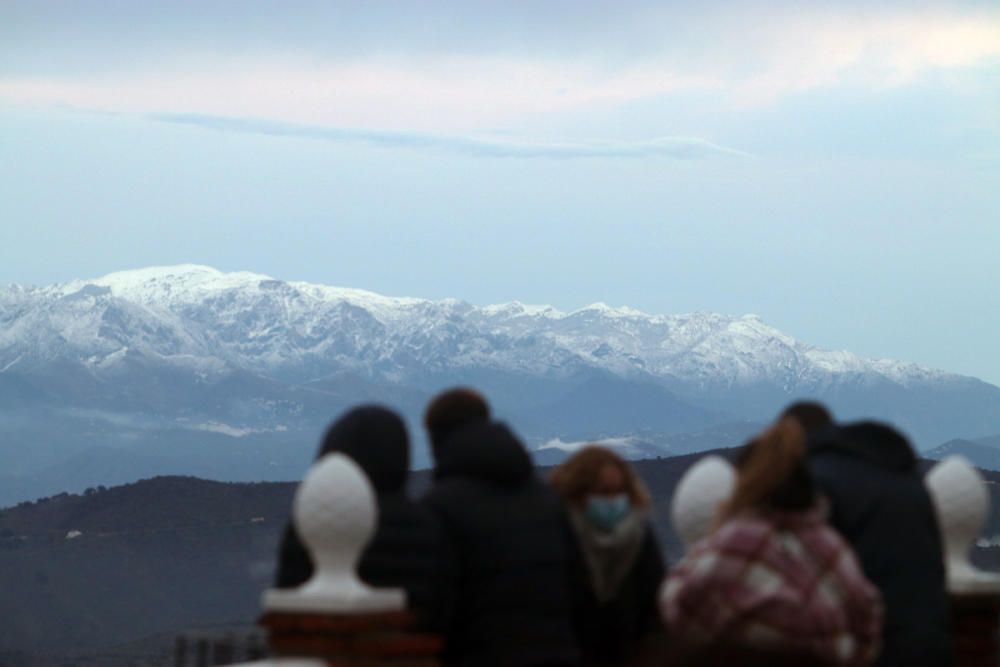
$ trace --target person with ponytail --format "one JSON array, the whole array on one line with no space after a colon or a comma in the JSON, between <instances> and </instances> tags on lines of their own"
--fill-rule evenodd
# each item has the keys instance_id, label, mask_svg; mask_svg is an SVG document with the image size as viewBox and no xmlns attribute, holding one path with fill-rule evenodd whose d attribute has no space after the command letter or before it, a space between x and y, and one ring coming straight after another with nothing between
<instances>
[{"instance_id":1,"label":"person with ponytail","mask_svg":"<svg viewBox=\"0 0 1000 667\"><path fill-rule=\"evenodd\" d=\"M806 461L805 434L796 420L786 417L745 445L737 461L737 480L732 498L720 508L715 530L695 545L666 579L660 593L660 610L671 637L676 664L735 664L860 666L871 664L878 656L883 604L878 590L866 579L851 547L827 524L827 502L818 495Z\"/></svg>"},{"instance_id":2,"label":"person with ponytail","mask_svg":"<svg viewBox=\"0 0 1000 667\"><path fill-rule=\"evenodd\" d=\"M604 447L589 444L552 471L549 481L567 506L577 549L571 573L573 598L572 611L573 626L581 651L581 667L623 667L636 664L642 655L653 651L662 634L657 612L657 593L665 573L663 558L648 519L650 496L633 468L616 453Z\"/></svg>"}]
</instances>

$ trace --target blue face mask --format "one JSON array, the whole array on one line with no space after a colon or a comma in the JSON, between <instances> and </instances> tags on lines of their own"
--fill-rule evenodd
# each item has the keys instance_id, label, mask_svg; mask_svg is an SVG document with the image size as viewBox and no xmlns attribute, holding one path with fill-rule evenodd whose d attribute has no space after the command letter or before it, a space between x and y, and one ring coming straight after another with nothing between
<instances>
[{"instance_id":1,"label":"blue face mask","mask_svg":"<svg viewBox=\"0 0 1000 667\"><path fill-rule=\"evenodd\" d=\"M585 516L596 527L605 531L611 531L628 513L630 509L629 495L623 493L611 496L603 495L591 495L587 497L585 507Z\"/></svg>"}]
</instances>

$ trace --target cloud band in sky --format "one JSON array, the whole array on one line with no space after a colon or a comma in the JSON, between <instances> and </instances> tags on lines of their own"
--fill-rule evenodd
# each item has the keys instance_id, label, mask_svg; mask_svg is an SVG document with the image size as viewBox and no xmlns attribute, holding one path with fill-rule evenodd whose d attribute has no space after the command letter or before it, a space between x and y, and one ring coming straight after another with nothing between
<instances>
[{"instance_id":1,"label":"cloud band in sky","mask_svg":"<svg viewBox=\"0 0 1000 667\"><path fill-rule=\"evenodd\" d=\"M481 137L397 131L357 129L209 115L178 113L152 113L141 116L159 122L200 127L204 129L281 137L302 138L341 143L352 143L385 148L408 149L478 157L533 159L642 158L695 159L716 156L748 156L744 152L693 137L664 137L643 141L595 141L535 142L492 137Z\"/></svg>"}]
</instances>

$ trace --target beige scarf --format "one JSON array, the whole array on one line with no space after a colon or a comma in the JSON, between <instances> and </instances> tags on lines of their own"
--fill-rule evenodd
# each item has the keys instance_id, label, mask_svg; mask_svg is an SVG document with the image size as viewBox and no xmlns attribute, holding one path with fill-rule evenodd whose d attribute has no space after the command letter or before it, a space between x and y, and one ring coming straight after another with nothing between
<instances>
[{"instance_id":1,"label":"beige scarf","mask_svg":"<svg viewBox=\"0 0 1000 667\"><path fill-rule=\"evenodd\" d=\"M592 525L580 510L573 510L570 515L588 570L592 589L598 601L603 604L614 598L627 575L635 564L645 535L646 525L645 513L631 511L617 523L612 532L604 531Z\"/></svg>"}]
</instances>

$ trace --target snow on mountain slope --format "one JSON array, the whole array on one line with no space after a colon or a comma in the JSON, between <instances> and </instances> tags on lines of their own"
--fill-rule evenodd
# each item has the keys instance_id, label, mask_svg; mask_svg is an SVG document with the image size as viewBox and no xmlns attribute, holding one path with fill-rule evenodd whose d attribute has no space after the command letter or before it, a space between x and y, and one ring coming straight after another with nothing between
<instances>
[{"instance_id":1,"label":"snow on mountain slope","mask_svg":"<svg viewBox=\"0 0 1000 667\"><path fill-rule=\"evenodd\" d=\"M486 391L500 418L510 421L531 446L599 440L628 444L627 451L640 457L740 444L755 426L769 421L789 401L806 396L825 401L841 419L874 417L897 424L920 446L933 446L956 437L973 438L1000 432L1000 388L976 380L895 361L866 359L850 353L823 350L794 339L752 315L737 317L717 314L653 315L597 303L571 312L516 302L478 307L462 301L388 297L361 290L283 281L250 272L225 273L201 265L145 268L44 287L0 286L0 467L33 483L18 498L59 490L44 486L48 470L73 470L81 473L61 488L84 488L114 480L114 469L77 470L77 463L108 447L137 463L128 469L138 476L150 474L149 461L167 461L158 469L263 480L297 475L313 457L316 436L332 417L358 402L378 401L398 408L419 434L420 414L433 392L451 383L471 383ZM417 435L414 461L427 466L430 456ZM566 452L549 447L541 460L554 462Z\"/></svg>"},{"instance_id":2,"label":"snow on mountain slope","mask_svg":"<svg viewBox=\"0 0 1000 667\"><path fill-rule=\"evenodd\" d=\"M182 265L125 271L41 288L13 286L0 289L0 368L28 366L59 358L77 361L94 368L113 365L128 352L168 363L197 365L206 369L237 368L279 374L302 382L342 368L389 380L408 380L423 374L481 367L553 378L583 368L601 369L623 377L641 376L682 381L696 385L744 385L765 382L788 388L826 384L842 376L870 376L901 384L947 381L956 376L897 361L866 359L850 353L821 350L792 338L751 315L739 317L708 313L667 316L596 304L572 312L514 303L476 307L461 301L387 297L367 291L277 280L265 275L246 272L224 273L206 266Z\"/></svg>"}]
</instances>

